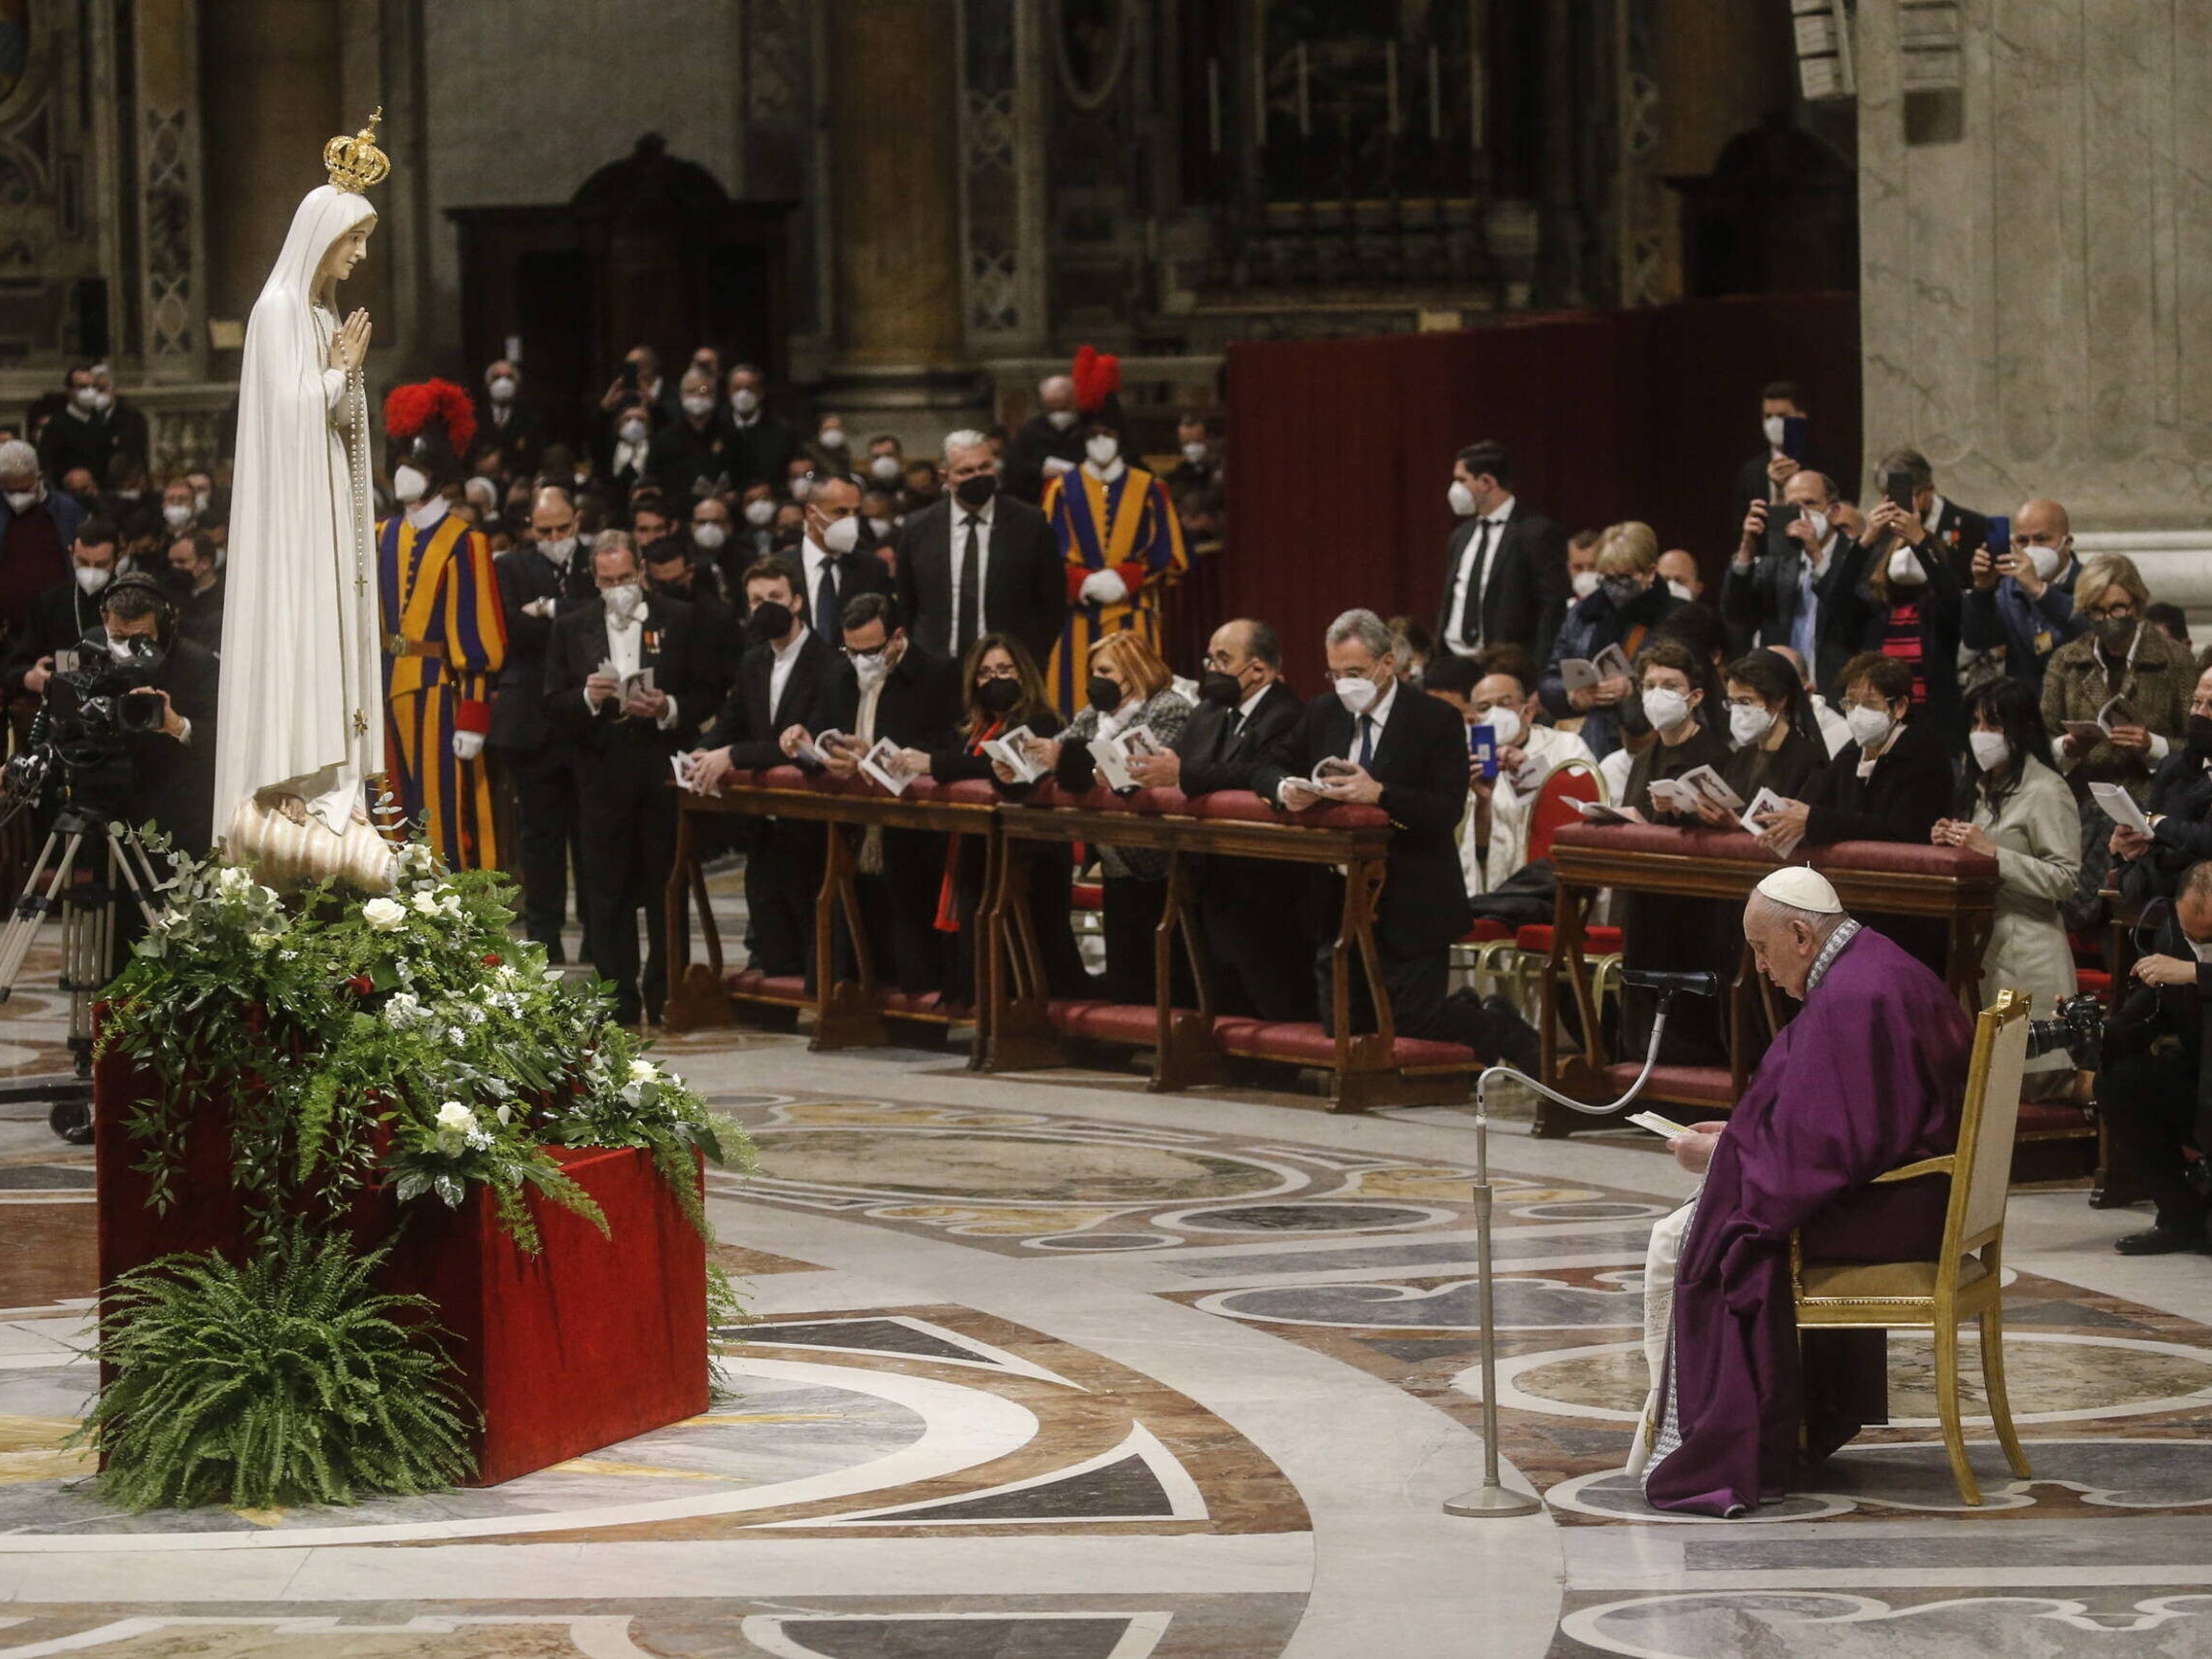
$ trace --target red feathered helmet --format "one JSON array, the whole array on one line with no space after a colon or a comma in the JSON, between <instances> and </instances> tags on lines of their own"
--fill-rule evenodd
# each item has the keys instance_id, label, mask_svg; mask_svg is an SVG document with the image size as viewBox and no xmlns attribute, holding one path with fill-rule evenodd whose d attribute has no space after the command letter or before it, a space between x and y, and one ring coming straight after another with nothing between
<instances>
[{"instance_id":1,"label":"red feathered helmet","mask_svg":"<svg viewBox=\"0 0 2212 1659\"><path fill-rule=\"evenodd\" d=\"M1072 371L1077 407L1087 427L1109 429L1118 435L1124 430L1122 410L1117 396L1122 381L1117 357L1086 344L1077 351Z\"/></svg>"},{"instance_id":2,"label":"red feathered helmet","mask_svg":"<svg viewBox=\"0 0 2212 1659\"><path fill-rule=\"evenodd\" d=\"M388 470L406 463L426 476L434 489L459 481L465 475L465 460L477 427L470 397L463 388L445 379L434 378L424 382L395 386L384 404Z\"/></svg>"}]
</instances>

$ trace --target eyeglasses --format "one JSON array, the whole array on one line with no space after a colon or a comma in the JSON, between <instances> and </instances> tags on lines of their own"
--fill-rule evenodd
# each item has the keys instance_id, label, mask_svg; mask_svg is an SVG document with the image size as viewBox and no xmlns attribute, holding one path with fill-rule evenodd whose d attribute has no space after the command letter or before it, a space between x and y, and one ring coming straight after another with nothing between
<instances>
[{"instance_id":1,"label":"eyeglasses","mask_svg":"<svg viewBox=\"0 0 2212 1659\"><path fill-rule=\"evenodd\" d=\"M1853 709L1863 709L1871 712L1887 713L1890 706L1890 700L1878 695L1864 699L1855 699L1847 696L1843 699L1842 708L1846 711Z\"/></svg>"},{"instance_id":2,"label":"eyeglasses","mask_svg":"<svg viewBox=\"0 0 2212 1659\"><path fill-rule=\"evenodd\" d=\"M2081 607L2085 615L2093 621L2110 620L2134 620L2135 613L2133 602L2124 600L2106 605L2086 605Z\"/></svg>"},{"instance_id":3,"label":"eyeglasses","mask_svg":"<svg viewBox=\"0 0 2212 1659\"><path fill-rule=\"evenodd\" d=\"M987 681L1015 680L1019 678L1018 670L1012 663L994 665L985 665L978 669L977 679L979 684Z\"/></svg>"},{"instance_id":4,"label":"eyeglasses","mask_svg":"<svg viewBox=\"0 0 2212 1659\"><path fill-rule=\"evenodd\" d=\"M1371 677L1378 664L1371 663L1365 667L1342 670L1324 670L1324 679L1332 684L1343 680L1354 680Z\"/></svg>"}]
</instances>

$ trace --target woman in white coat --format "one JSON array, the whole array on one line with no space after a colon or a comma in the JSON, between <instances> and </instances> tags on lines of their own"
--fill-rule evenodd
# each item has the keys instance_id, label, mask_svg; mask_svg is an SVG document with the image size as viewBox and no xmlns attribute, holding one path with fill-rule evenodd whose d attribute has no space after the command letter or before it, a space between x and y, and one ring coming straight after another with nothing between
<instances>
[{"instance_id":1,"label":"woman in white coat","mask_svg":"<svg viewBox=\"0 0 2212 1659\"><path fill-rule=\"evenodd\" d=\"M1938 821L1931 833L1932 841L1996 856L1999 869L1995 920L1983 966L1979 1000L1987 1007L2002 988L2026 990L2038 1015L2047 1014L2055 998L2075 993L2077 973L2059 906L2074 892L2081 865L2080 818L2070 789L2056 771L2036 692L2023 681L2009 678L1985 685L1967 699L1973 763L1960 805L1961 817ZM2030 1093L2052 1093L2071 1078L2072 1061L2060 1052L2026 1063L2030 1074L2043 1074Z\"/></svg>"}]
</instances>

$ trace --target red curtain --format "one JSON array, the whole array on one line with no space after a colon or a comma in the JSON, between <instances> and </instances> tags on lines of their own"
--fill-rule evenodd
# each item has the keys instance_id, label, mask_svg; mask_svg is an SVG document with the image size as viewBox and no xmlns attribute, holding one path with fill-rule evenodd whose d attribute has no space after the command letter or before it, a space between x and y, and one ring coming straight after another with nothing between
<instances>
[{"instance_id":1,"label":"red curtain","mask_svg":"<svg viewBox=\"0 0 2212 1659\"><path fill-rule=\"evenodd\" d=\"M1572 531L1634 517L1652 523L1663 547L1690 548L1716 583L1743 513L1732 489L1738 466L1759 448L1758 392L1767 380L1791 377L1803 389L1819 452L1856 464L1861 449L1858 306L1854 293L1738 297L1627 311L1557 315L1456 332L1231 345L1228 354L1229 541L1220 580L1224 614L1260 617L1280 629L1295 685L1309 694L1320 688L1322 630L1335 615L1355 605L1433 621L1444 579L1443 551L1454 523L1445 498L1455 451L1478 439L1498 439L1514 452L1519 496ZM1855 495L1861 481L1845 476L1838 487Z\"/></svg>"}]
</instances>

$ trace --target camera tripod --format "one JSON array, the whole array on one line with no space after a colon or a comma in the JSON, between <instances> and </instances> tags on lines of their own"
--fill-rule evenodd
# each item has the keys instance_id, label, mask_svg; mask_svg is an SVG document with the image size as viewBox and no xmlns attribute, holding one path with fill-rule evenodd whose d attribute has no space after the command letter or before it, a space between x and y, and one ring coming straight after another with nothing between
<instances>
[{"instance_id":1,"label":"camera tripod","mask_svg":"<svg viewBox=\"0 0 2212 1659\"><path fill-rule=\"evenodd\" d=\"M45 920L58 910L61 920L61 959L57 988L69 997L68 1046L74 1056L74 1076L68 1079L0 1087L0 1102L36 1101L50 1102L49 1126L66 1143L84 1146L92 1139L92 1001L112 976L121 898L126 891L149 927L161 901L154 866L137 832L125 824L111 828L109 815L79 803L61 807L0 934L0 1004L12 997L28 954ZM105 846L105 874L84 882L76 881L88 842Z\"/></svg>"}]
</instances>

